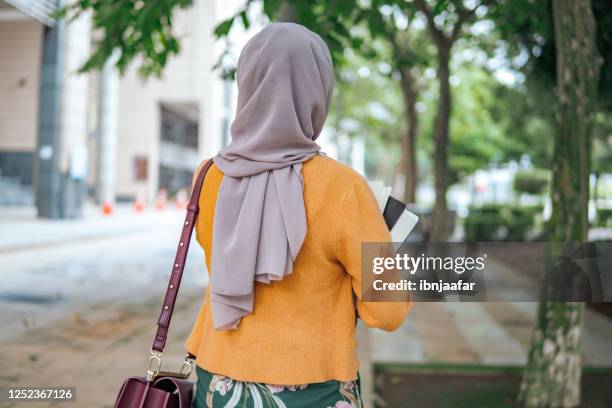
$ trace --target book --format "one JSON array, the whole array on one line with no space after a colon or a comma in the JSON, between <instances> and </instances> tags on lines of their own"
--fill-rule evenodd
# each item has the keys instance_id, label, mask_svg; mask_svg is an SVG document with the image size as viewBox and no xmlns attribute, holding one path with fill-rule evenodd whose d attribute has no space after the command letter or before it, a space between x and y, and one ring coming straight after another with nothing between
<instances>
[{"instance_id":1,"label":"book","mask_svg":"<svg viewBox=\"0 0 612 408\"><path fill-rule=\"evenodd\" d=\"M391 196L391 188L386 186L380 181L372 181L368 183L377 201L379 207L382 213L386 223L391 233L392 241L396 243L403 243L417 224L419 220L418 216L407 209L406 204Z\"/></svg>"}]
</instances>

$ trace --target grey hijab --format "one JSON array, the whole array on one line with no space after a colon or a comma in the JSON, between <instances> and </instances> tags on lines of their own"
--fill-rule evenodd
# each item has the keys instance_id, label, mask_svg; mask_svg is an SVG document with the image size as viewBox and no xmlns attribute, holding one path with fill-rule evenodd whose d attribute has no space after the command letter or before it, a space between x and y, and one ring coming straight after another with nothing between
<instances>
[{"instance_id":1,"label":"grey hijab","mask_svg":"<svg viewBox=\"0 0 612 408\"><path fill-rule=\"evenodd\" d=\"M236 115L231 127L232 143L212 159L224 174L216 202L213 228L210 288L210 298L214 328L218 330L237 328L242 317L253 312L255 281L268 284L282 279L293 272L293 264L305 239L307 228L301 171L302 163L317 154L320 148L315 141L320 133L327 115L333 88L333 66L329 50L321 38L304 27L293 23L273 23L262 30L249 41L241 52L237 66L238 101Z\"/></svg>"}]
</instances>

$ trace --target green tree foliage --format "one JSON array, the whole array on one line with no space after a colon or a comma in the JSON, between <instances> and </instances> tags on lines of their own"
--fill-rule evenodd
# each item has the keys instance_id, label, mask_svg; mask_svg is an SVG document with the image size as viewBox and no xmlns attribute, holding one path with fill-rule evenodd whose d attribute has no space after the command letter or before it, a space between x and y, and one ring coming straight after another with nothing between
<instances>
[{"instance_id":1,"label":"green tree foliage","mask_svg":"<svg viewBox=\"0 0 612 408\"><path fill-rule=\"evenodd\" d=\"M478 169L483 168L493 162L500 162L502 152L510 140L503 127L495 120L493 113L496 103L496 83L490 72L474 63L465 63L455 69L454 77L459 83L454 87L453 98L455 107L450 123L449 166L449 185L459 180L463 177L471 174Z\"/></svg>"},{"instance_id":2,"label":"green tree foliage","mask_svg":"<svg viewBox=\"0 0 612 408\"><path fill-rule=\"evenodd\" d=\"M506 0L501 2L502 6L493 8L490 17L495 23L496 30L500 33L500 37L509 46L509 58L515 57L525 51L529 56L527 62L516 67L527 74L528 88L536 94L553 93L556 85L556 66L554 29L552 9L552 0L533 1L529 0ZM610 97L612 90L612 8L609 0L592 0L591 5L597 28L596 37L596 43L598 51L602 58L601 74L598 84L598 109L612 110L612 101ZM547 105L554 111L554 104Z\"/></svg>"},{"instance_id":3,"label":"green tree foliage","mask_svg":"<svg viewBox=\"0 0 612 408\"><path fill-rule=\"evenodd\" d=\"M334 108L330 112L328 123L333 129L333 134L343 134L353 138L364 139L367 146L366 166L368 173L377 178L392 182L399 162L401 150L397 148L401 142L404 126L401 93L394 81L389 78L390 65L386 64L378 64L359 55L349 52L342 67L338 68L339 74L334 93Z\"/></svg>"},{"instance_id":4,"label":"green tree foliage","mask_svg":"<svg viewBox=\"0 0 612 408\"><path fill-rule=\"evenodd\" d=\"M303 25L316 32L324 39L330 50L335 65L341 65L344 60L344 52L345 48L359 49L366 46L364 34L350 31L358 14L361 9L356 2L344 0L335 1L329 0L314 0L306 2L297 0L246 0L244 6L233 15L217 25L214 34L219 38L227 37L236 21L240 21L245 28L249 27L249 12L254 4L258 2L263 5L263 13L272 21L293 21Z\"/></svg>"},{"instance_id":5,"label":"green tree foliage","mask_svg":"<svg viewBox=\"0 0 612 408\"><path fill-rule=\"evenodd\" d=\"M86 12L91 12L93 29L96 34L93 53L86 61L80 70L85 71L102 68L107 60L117 54L116 65L121 74L138 57L140 61L139 73L143 76L160 76L169 59L180 52L180 42L173 30L173 15L176 10L188 8L191 4L192 0L158 0L154 1L136 0L77 0L59 12L58 16L73 19Z\"/></svg>"},{"instance_id":6,"label":"green tree foliage","mask_svg":"<svg viewBox=\"0 0 612 408\"><path fill-rule=\"evenodd\" d=\"M547 91L538 94L525 84L519 86L511 87L500 85L495 88L495 102L491 108L492 119L502 127L505 138L504 148L499 151L498 161L503 163L513 160L518 161L524 156L528 157L535 166L541 168L551 168L554 127L554 97L552 93Z\"/></svg>"}]
</instances>

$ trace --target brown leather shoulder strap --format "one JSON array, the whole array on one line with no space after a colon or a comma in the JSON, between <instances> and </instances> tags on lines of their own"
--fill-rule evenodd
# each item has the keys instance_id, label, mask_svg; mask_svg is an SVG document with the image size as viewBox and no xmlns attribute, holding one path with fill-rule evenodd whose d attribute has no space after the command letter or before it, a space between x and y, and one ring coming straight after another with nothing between
<instances>
[{"instance_id":1,"label":"brown leather shoulder strap","mask_svg":"<svg viewBox=\"0 0 612 408\"><path fill-rule=\"evenodd\" d=\"M199 198L205 176L213 163L211 158L204 165L200 171L195 182L189 203L187 207L187 211L170 276L169 282L165 296L162 308L157 324L157 332L153 343L152 350L162 352L164 348L172 315L180 284L188 251L193 229L199 212Z\"/></svg>"}]
</instances>

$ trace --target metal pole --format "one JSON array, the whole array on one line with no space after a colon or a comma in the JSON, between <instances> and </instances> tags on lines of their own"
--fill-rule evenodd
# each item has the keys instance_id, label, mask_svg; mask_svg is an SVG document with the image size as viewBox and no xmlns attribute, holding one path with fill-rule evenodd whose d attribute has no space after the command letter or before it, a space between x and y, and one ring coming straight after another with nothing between
<instances>
[{"instance_id":1,"label":"metal pole","mask_svg":"<svg viewBox=\"0 0 612 408\"><path fill-rule=\"evenodd\" d=\"M114 204L116 195L116 165L117 151L119 100L119 75L114 65L115 59L113 56L106 63L100 74L99 113L99 138L97 168L97 175L96 198L99 203L105 203Z\"/></svg>"},{"instance_id":2,"label":"metal pole","mask_svg":"<svg viewBox=\"0 0 612 408\"><path fill-rule=\"evenodd\" d=\"M63 21L58 21L54 27L45 27L43 33L42 56L40 77L37 144L37 148L34 159L35 167L34 175L35 191L35 201L39 217L56 219L62 216L61 202L62 198L62 177L60 173L61 127L61 115L63 80L63 46L65 30L65 25Z\"/></svg>"}]
</instances>

